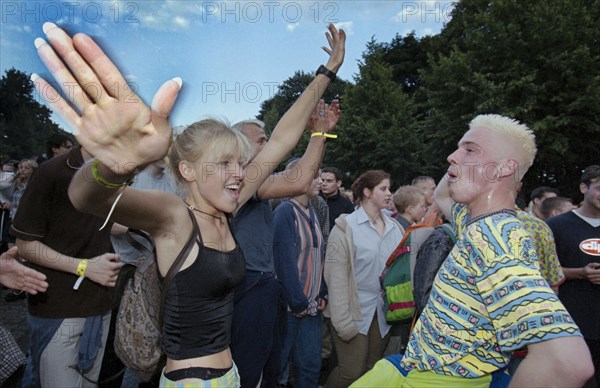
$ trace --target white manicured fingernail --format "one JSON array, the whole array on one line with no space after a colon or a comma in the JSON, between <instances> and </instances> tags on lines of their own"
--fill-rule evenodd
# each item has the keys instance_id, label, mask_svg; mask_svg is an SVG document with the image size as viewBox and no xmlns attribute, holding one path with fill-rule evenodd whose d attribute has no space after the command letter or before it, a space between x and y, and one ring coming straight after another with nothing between
<instances>
[{"instance_id":1,"label":"white manicured fingernail","mask_svg":"<svg viewBox=\"0 0 600 388\"><path fill-rule=\"evenodd\" d=\"M35 83L40 77L36 73L32 73L30 77L31 81Z\"/></svg>"},{"instance_id":2,"label":"white manicured fingernail","mask_svg":"<svg viewBox=\"0 0 600 388\"><path fill-rule=\"evenodd\" d=\"M46 42L43 38L39 38L39 37L35 39L34 42L35 47L39 49L43 44L46 44Z\"/></svg>"},{"instance_id":3,"label":"white manicured fingernail","mask_svg":"<svg viewBox=\"0 0 600 388\"><path fill-rule=\"evenodd\" d=\"M176 77L171 79L179 85L179 88L183 87L182 86L183 81L182 80L180 77Z\"/></svg>"},{"instance_id":4,"label":"white manicured fingernail","mask_svg":"<svg viewBox=\"0 0 600 388\"><path fill-rule=\"evenodd\" d=\"M50 29L58 27L54 24L55 23L50 22L45 22L42 27L44 33L47 34Z\"/></svg>"}]
</instances>

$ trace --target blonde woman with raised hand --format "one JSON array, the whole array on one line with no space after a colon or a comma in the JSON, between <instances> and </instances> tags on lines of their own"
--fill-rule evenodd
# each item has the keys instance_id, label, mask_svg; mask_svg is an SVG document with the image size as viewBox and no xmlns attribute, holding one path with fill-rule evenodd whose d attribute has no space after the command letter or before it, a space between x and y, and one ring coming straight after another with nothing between
<instances>
[{"instance_id":1,"label":"blonde woman with raised hand","mask_svg":"<svg viewBox=\"0 0 600 388\"><path fill-rule=\"evenodd\" d=\"M225 124L215 120L202 120L191 125L178 135L171 146L172 131L168 118L182 84L181 79L175 78L164 83L155 94L151 108L136 97L133 102L125 80L119 71L92 39L81 33L72 38L54 24L46 23L43 28L49 41L35 40L39 55L61 85L79 85L69 95L70 101L59 99L49 103L76 131L77 139L94 158L88 161L74 177L69 190L71 201L81 211L107 217L121 224L148 232L156 243L159 272L164 276L188 241L193 242L192 249L168 290L163 327L163 347L168 359L159 385L168 387L183 383L192 383L196 386L238 386L240 382L229 348L234 287L244 276L244 258L228 223L231 214L248 200L281 160L296 144L315 105L334 76L322 70L277 125L269 142L253 162L259 175L245 181L245 165L251 155L251 149L245 137ZM127 182L146 165L165 156L167 152L175 175L186 194L184 202L176 195L155 191L138 191L127 187ZM329 59L325 67L334 74L341 67L344 55L345 33L331 25L327 34ZM43 90L52 86L34 75L37 88ZM115 92L115 85L120 86L120 93Z\"/></svg>"}]
</instances>

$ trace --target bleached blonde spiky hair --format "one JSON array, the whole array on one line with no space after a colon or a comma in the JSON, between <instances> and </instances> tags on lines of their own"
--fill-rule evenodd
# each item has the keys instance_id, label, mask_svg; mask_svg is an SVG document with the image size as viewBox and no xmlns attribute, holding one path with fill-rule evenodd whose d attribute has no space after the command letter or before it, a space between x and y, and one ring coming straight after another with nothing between
<instances>
[{"instance_id":1,"label":"bleached blonde spiky hair","mask_svg":"<svg viewBox=\"0 0 600 388\"><path fill-rule=\"evenodd\" d=\"M537 150L534 133L524 124L511 118L495 114L484 114L476 116L469 124L470 129L481 127L489 129L497 133L509 142L511 156L515 158L519 164L519 170L521 179L527 171L533 164Z\"/></svg>"}]
</instances>

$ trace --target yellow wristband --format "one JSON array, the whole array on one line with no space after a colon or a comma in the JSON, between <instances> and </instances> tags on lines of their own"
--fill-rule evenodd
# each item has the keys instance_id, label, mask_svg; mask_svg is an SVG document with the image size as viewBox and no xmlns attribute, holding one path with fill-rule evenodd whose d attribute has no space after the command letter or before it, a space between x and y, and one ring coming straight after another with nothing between
<instances>
[{"instance_id":1,"label":"yellow wristband","mask_svg":"<svg viewBox=\"0 0 600 388\"><path fill-rule=\"evenodd\" d=\"M131 178L126 181L122 183L114 183L110 182L101 176L99 169L99 161L96 159L94 159L91 168L93 177L96 182L106 188L111 189L116 189L124 187L129 185L133 178Z\"/></svg>"},{"instance_id":2,"label":"yellow wristband","mask_svg":"<svg viewBox=\"0 0 600 388\"><path fill-rule=\"evenodd\" d=\"M334 134L331 134L323 132L315 132L311 134L311 138L312 137L322 136L326 138L336 139L338 136Z\"/></svg>"},{"instance_id":3,"label":"yellow wristband","mask_svg":"<svg viewBox=\"0 0 600 388\"><path fill-rule=\"evenodd\" d=\"M87 267L88 261L87 259L83 259L79 262L76 273L79 277L83 277L85 276L85 272Z\"/></svg>"}]
</instances>

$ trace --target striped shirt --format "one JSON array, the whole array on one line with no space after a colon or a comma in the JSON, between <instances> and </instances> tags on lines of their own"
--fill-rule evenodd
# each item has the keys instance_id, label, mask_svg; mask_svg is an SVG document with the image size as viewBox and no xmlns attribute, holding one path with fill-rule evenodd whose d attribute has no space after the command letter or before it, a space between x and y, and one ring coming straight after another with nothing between
<instances>
[{"instance_id":1,"label":"striped shirt","mask_svg":"<svg viewBox=\"0 0 600 388\"><path fill-rule=\"evenodd\" d=\"M323 235L313 207L309 202L309 216L296 204L292 201L286 201L277 206L274 215L274 250L275 266L277 275L284 285L286 295L290 311L297 313L307 309L309 315L317 315L318 300L322 292L324 255Z\"/></svg>"}]
</instances>

